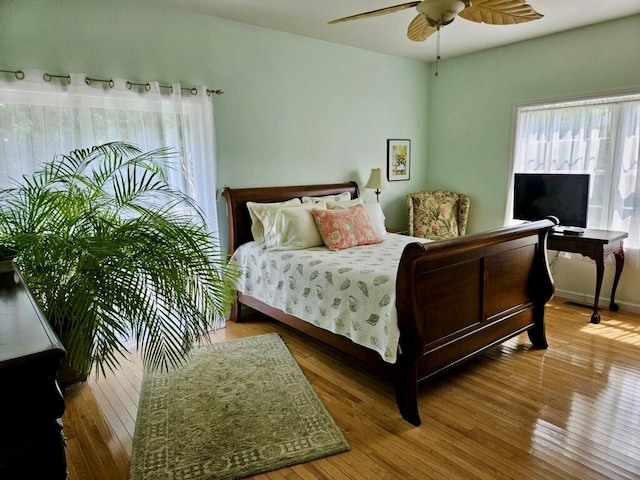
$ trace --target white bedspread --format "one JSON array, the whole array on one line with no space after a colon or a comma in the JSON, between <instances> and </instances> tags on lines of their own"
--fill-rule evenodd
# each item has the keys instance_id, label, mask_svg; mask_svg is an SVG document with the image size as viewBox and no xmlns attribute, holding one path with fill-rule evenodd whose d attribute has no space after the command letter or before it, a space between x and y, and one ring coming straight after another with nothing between
<instances>
[{"instance_id":1,"label":"white bedspread","mask_svg":"<svg viewBox=\"0 0 640 480\"><path fill-rule=\"evenodd\" d=\"M405 245L412 242L427 240L395 234L387 234L381 244L360 246L338 251L331 251L325 247L316 247L303 250L271 251L263 250L254 241L243 245L233 254L232 261L242 266L243 272L238 287L239 292L253 297L273 307L327 330L347 337L356 343L378 352L386 362L392 363L396 361L399 337L395 304L395 286L398 264Z\"/></svg>"}]
</instances>

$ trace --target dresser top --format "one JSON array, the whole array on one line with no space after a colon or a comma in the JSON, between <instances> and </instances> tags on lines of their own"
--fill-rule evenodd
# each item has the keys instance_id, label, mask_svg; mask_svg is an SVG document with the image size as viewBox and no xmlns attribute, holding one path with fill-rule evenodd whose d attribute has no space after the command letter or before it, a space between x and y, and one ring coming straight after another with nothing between
<instances>
[{"instance_id":1,"label":"dresser top","mask_svg":"<svg viewBox=\"0 0 640 480\"><path fill-rule=\"evenodd\" d=\"M25 285L21 275L18 271L0 272L0 369L31 360L35 357L52 355L63 358L65 351L60 341L52 330L34 299Z\"/></svg>"}]
</instances>

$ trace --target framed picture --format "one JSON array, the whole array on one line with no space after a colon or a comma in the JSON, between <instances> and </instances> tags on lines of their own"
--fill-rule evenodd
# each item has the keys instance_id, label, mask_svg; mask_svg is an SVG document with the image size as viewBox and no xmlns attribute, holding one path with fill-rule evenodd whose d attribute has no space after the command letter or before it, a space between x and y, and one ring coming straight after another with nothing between
<instances>
[{"instance_id":1,"label":"framed picture","mask_svg":"<svg viewBox=\"0 0 640 480\"><path fill-rule=\"evenodd\" d=\"M402 181L410 179L410 168L411 146L411 141L407 139L389 139L387 142L387 159L388 163L387 168L387 176L389 181Z\"/></svg>"}]
</instances>

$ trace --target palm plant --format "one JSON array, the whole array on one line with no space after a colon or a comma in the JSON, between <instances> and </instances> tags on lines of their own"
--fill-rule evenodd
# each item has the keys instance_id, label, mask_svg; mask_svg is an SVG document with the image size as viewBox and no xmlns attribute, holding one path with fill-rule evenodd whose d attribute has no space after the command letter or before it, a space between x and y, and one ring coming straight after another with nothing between
<instances>
[{"instance_id":1,"label":"palm plant","mask_svg":"<svg viewBox=\"0 0 640 480\"><path fill-rule=\"evenodd\" d=\"M132 144L114 142L57 156L31 176L25 176L14 187L0 192L0 245L18 251L16 263L34 297L67 350L66 361L71 368L86 376L95 365L99 374L116 368L126 352L127 338L133 338L141 351L145 368L164 369L181 364L196 343L222 322L234 297L238 271L221 252L216 240L205 227L202 214L192 199L168 185L165 173L171 150L160 149L144 153Z\"/></svg>"}]
</instances>

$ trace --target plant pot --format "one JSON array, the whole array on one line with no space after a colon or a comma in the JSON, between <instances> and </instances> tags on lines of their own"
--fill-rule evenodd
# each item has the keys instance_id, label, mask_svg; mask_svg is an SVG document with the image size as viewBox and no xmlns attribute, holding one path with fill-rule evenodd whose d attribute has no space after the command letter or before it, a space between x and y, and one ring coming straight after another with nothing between
<instances>
[{"instance_id":1,"label":"plant pot","mask_svg":"<svg viewBox=\"0 0 640 480\"><path fill-rule=\"evenodd\" d=\"M79 371L73 368L64 360L63 360L56 374L56 379L60 387L63 391L74 386L86 381L88 377L88 374Z\"/></svg>"}]
</instances>

